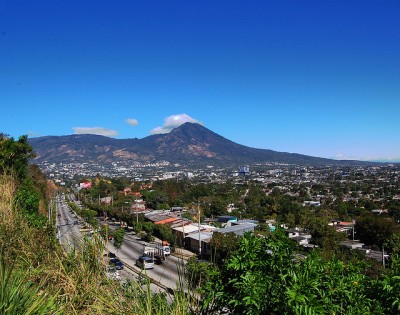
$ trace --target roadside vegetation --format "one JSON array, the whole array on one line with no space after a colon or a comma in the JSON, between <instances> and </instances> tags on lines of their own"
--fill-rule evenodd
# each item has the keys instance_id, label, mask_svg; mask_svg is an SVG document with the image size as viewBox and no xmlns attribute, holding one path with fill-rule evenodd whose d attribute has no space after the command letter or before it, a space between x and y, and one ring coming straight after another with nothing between
<instances>
[{"instance_id":1,"label":"roadside vegetation","mask_svg":"<svg viewBox=\"0 0 400 315\"><path fill-rule=\"evenodd\" d=\"M135 282L127 282L122 287L119 282L107 279L105 275L105 267L102 263L103 242L89 241L82 243L80 249L67 253L62 250L56 238L54 218L49 222L47 208L52 201L50 197L54 194L54 184L46 181L42 175L37 178L39 170L28 165L28 161L31 156L31 150L24 136L17 141L2 134L0 140L0 309L0 314L147 314L189 314L188 302L183 297L175 299L175 303L168 303L167 295L150 293L149 286L144 288Z\"/></svg>"},{"instance_id":2,"label":"roadside vegetation","mask_svg":"<svg viewBox=\"0 0 400 315\"><path fill-rule=\"evenodd\" d=\"M304 190L302 197L291 198L281 193L275 186L268 195L253 182L239 188L229 182L225 184L197 184L165 182L143 190L143 197L157 208L172 206L200 206L203 217L225 214L226 203L235 203L235 214L244 218L268 219L273 218L292 226L300 225L309 230L320 247L309 254L302 251L279 228L272 233L263 226L253 234L246 234L242 237L215 234L210 244L212 254L209 261L200 261L195 257L190 260L177 281L182 284L176 291L163 294L151 294L149 282L143 286L135 281L118 282L107 278L102 257L104 246L100 238L82 241L80 248L69 252L63 252L56 238L55 211L50 219L48 207L54 207L52 199L56 191L55 185L46 179L37 167L27 164L33 154L25 136L17 140L1 134L0 141L0 314L215 314L400 314L400 241L396 211L383 218L370 217L364 210L373 205L358 208L331 201L310 215L309 209L299 206L308 192ZM92 190L84 191L81 196L87 206L79 213L89 222L94 221L94 217L106 213L119 219L124 219L148 237L161 235L164 240L176 241L167 229L144 222L143 217L130 217L128 211L124 211L128 196L117 196L117 191L126 186L123 180L119 183L97 178ZM366 238L374 235L371 245L384 246L390 251L390 263L384 268L373 261L336 246L341 236L326 224L332 217L341 216L345 218L354 214L359 215L358 232ZM114 192L113 204L106 206L95 201ZM117 244L124 238L121 230L121 236L117 236Z\"/></svg>"}]
</instances>

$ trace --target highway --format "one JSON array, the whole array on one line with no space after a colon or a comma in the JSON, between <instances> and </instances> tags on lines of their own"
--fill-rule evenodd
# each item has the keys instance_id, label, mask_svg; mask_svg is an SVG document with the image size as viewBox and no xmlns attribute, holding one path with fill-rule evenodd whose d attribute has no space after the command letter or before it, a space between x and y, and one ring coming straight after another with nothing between
<instances>
[{"instance_id":1,"label":"highway","mask_svg":"<svg viewBox=\"0 0 400 315\"><path fill-rule=\"evenodd\" d=\"M82 226L78 224L81 223L75 213L72 212L70 208L65 199L65 195L58 195L56 198L56 210L57 214L56 219L57 233L57 237L62 245L66 251L69 251L76 248L79 248L83 236L80 230Z\"/></svg>"},{"instance_id":2,"label":"highway","mask_svg":"<svg viewBox=\"0 0 400 315\"><path fill-rule=\"evenodd\" d=\"M134 235L130 235L126 234L121 248L118 250L114 247L112 241L108 241L107 247L109 251L115 253L120 260L127 266L120 274L124 278L131 278L136 279L138 274L142 273L149 277L153 283L158 285L165 289L171 289L182 288L182 283L183 271L185 260L172 255L167 257L161 264L155 265L154 269L142 270L135 265L136 260L139 256L143 255L144 243L141 239ZM70 208L64 195L59 195L56 200L57 220L57 237L66 251L79 247L83 236L80 230L83 226L78 216ZM111 230L119 228L112 223L108 223ZM75 202L73 196L68 197ZM100 257L104 253L99 253ZM78 207L81 204L77 203Z\"/></svg>"},{"instance_id":3,"label":"highway","mask_svg":"<svg viewBox=\"0 0 400 315\"><path fill-rule=\"evenodd\" d=\"M175 289L179 286L180 276L183 276L183 269L185 262L185 260L172 255L167 257L161 264L155 265L154 269L149 269L145 271L135 266L136 259L143 254L144 245L142 240L136 236L132 235L125 235L123 243L120 249L117 251L110 240L108 243L108 249L116 254L124 264L128 265L138 273L142 272L144 273L153 280L165 287Z\"/></svg>"}]
</instances>

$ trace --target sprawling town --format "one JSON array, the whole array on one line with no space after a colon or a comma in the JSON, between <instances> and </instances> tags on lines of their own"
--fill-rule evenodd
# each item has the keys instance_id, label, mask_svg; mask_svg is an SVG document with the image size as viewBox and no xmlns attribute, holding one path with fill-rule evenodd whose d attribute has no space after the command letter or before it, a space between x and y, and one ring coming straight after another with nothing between
<instances>
[{"instance_id":1,"label":"sprawling town","mask_svg":"<svg viewBox=\"0 0 400 315\"><path fill-rule=\"evenodd\" d=\"M169 242L197 254L210 258L212 254L212 241L214 233L242 235L246 232L261 234L282 227L288 236L306 251L320 247L328 253L336 246L342 246L357 250L383 264L390 257L384 250L384 245L391 233L387 223L387 235L374 235L374 231L368 231L369 214L378 226L383 218L390 219L394 230L400 219L400 167L396 164L373 164L358 166L304 166L274 163L260 164L235 168L217 168L209 166L204 169L188 169L177 164L171 165L167 162L148 165L137 164L130 167L113 163L107 170L95 164L52 164L44 162L40 165L48 177L61 187L69 188L89 208L93 208L130 229L140 219L158 226L165 225L171 230ZM318 226L322 221L327 227ZM183 183L185 191L179 191ZM332 235L329 231L335 231L338 235Z\"/></svg>"}]
</instances>

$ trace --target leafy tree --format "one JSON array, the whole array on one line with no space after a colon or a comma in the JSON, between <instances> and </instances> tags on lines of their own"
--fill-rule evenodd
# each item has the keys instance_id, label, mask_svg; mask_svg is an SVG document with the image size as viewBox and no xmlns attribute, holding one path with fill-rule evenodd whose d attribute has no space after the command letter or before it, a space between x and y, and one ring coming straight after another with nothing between
<instances>
[{"instance_id":1,"label":"leafy tree","mask_svg":"<svg viewBox=\"0 0 400 315\"><path fill-rule=\"evenodd\" d=\"M214 216L218 216L224 214L226 211L226 206L223 201L222 198L218 197L213 198L213 199L207 212L207 213L204 214L209 217Z\"/></svg>"},{"instance_id":2,"label":"leafy tree","mask_svg":"<svg viewBox=\"0 0 400 315\"><path fill-rule=\"evenodd\" d=\"M95 220L95 216L97 215L97 211L96 211L89 209L85 208L81 210L81 215L85 220L85 221L93 225L97 223L97 220Z\"/></svg>"},{"instance_id":3,"label":"leafy tree","mask_svg":"<svg viewBox=\"0 0 400 315\"><path fill-rule=\"evenodd\" d=\"M191 201L196 200L196 201L203 197L206 197L212 195L212 190L210 185L205 184L201 183L203 184L194 185L187 194L187 200Z\"/></svg>"},{"instance_id":4,"label":"leafy tree","mask_svg":"<svg viewBox=\"0 0 400 315\"><path fill-rule=\"evenodd\" d=\"M108 225L102 225L100 229L100 234L103 238L104 240L108 240L107 239L110 234L110 230Z\"/></svg>"},{"instance_id":5,"label":"leafy tree","mask_svg":"<svg viewBox=\"0 0 400 315\"><path fill-rule=\"evenodd\" d=\"M199 261L198 262L197 257L194 256L190 258L189 259L185 265L185 276L190 288L195 289L200 288L205 284L208 279L209 269L213 267L212 266L210 262L204 261Z\"/></svg>"},{"instance_id":6,"label":"leafy tree","mask_svg":"<svg viewBox=\"0 0 400 315\"><path fill-rule=\"evenodd\" d=\"M220 264L233 252L238 249L238 237L234 233L230 233L226 234L215 232L212 237L210 244L212 259L214 261L218 264Z\"/></svg>"},{"instance_id":7,"label":"leafy tree","mask_svg":"<svg viewBox=\"0 0 400 315\"><path fill-rule=\"evenodd\" d=\"M239 247L237 251L229 257L221 268L210 274L209 280L202 291L204 307L206 308L215 306L220 309L225 307L231 312L237 314L276 314L280 312L287 315L285 304L285 284L286 280L283 276L291 264L292 266L291 258L292 256L291 243L287 237L279 231L273 237L267 238L258 238L250 233L246 233L239 241Z\"/></svg>"},{"instance_id":8,"label":"leafy tree","mask_svg":"<svg viewBox=\"0 0 400 315\"><path fill-rule=\"evenodd\" d=\"M121 247L123 243L123 241L125 234L125 230L123 228L119 228L113 232L114 245L117 250L119 250Z\"/></svg>"},{"instance_id":9,"label":"leafy tree","mask_svg":"<svg viewBox=\"0 0 400 315\"><path fill-rule=\"evenodd\" d=\"M15 202L17 206L19 209L28 213L33 213L38 212L39 208L39 196L38 192L37 192L33 182L30 178L28 178L24 180L22 184L19 188L16 194L15 198Z\"/></svg>"},{"instance_id":10,"label":"leafy tree","mask_svg":"<svg viewBox=\"0 0 400 315\"><path fill-rule=\"evenodd\" d=\"M388 204L387 206L389 211L389 215L391 215L399 224L400 222L400 201L398 200L391 200Z\"/></svg>"},{"instance_id":11,"label":"leafy tree","mask_svg":"<svg viewBox=\"0 0 400 315\"><path fill-rule=\"evenodd\" d=\"M152 191L142 191L142 194L148 208L155 209L159 209L159 205L167 204L168 199L166 195L166 194L163 193L155 190L150 190Z\"/></svg>"},{"instance_id":12,"label":"leafy tree","mask_svg":"<svg viewBox=\"0 0 400 315\"><path fill-rule=\"evenodd\" d=\"M292 228L296 227L296 223L295 216L292 212L290 212L286 215L285 222L285 223L288 228Z\"/></svg>"},{"instance_id":13,"label":"leafy tree","mask_svg":"<svg viewBox=\"0 0 400 315\"><path fill-rule=\"evenodd\" d=\"M3 174L6 172L13 171L19 180L23 180L26 176L28 167L28 161L35 156L33 152L32 148L28 143L28 138L26 135L22 136L16 141L11 136L11 138L4 134L0 132L0 173Z\"/></svg>"},{"instance_id":14,"label":"leafy tree","mask_svg":"<svg viewBox=\"0 0 400 315\"><path fill-rule=\"evenodd\" d=\"M392 294L386 302L387 306L382 307L380 300L376 300L371 289L373 282L363 272L366 264L346 263L335 258L324 262L317 253L310 254L306 259L296 259L289 239L279 230L265 238L259 238L249 233L240 238L238 250L230 255L219 269L209 268L208 279L201 290L204 314L212 311L224 309L229 313L236 314L365 314L396 314L399 299ZM386 292L397 289L398 281L393 277L387 280ZM382 282L376 282L382 287Z\"/></svg>"},{"instance_id":15,"label":"leafy tree","mask_svg":"<svg viewBox=\"0 0 400 315\"><path fill-rule=\"evenodd\" d=\"M158 237L158 238L162 240L167 240L173 247L176 242L176 238L175 234L173 234L172 230L169 226L163 225L155 225L154 228L154 235Z\"/></svg>"},{"instance_id":16,"label":"leafy tree","mask_svg":"<svg viewBox=\"0 0 400 315\"><path fill-rule=\"evenodd\" d=\"M369 245L376 245L380 247L391 237L394 232L399 232L399 226L395 223L393 219L385 217L377 216L367 213L359 217L356 222L355 230L360 240Z\"/></svg>"},{"instance_id":17,"label":"leafy tree","mask_svg":"<svg viewBox=\"0 0 400 315\"><path fill-rule=\"evenodd\" d=\"M392 253L391 258L391 264L390 269L387 273L383 274L383 278L373 282L373 286L371 287L370 294L379 302L382 307L382 314L396 315L400 313L400 297L398 293L400 290L400 255L397 253Z\"/></svg>"},{"instance_id":18,"label":"leafy tree","mask_svg":"<svg viewBox=\"0 0 400 315\"><path fill-rule=\"evenodd\" d=\"M127 178L119 178L115 179L112 179L111 182L114 187L116 191L122 191L127 187L131 184L130 183Z\"/></svg>"},{"instance_id":19,"label":"leafy tree","mask_svg":"<svg viewBox=\"0 0 400 315\"><path fill-rule=\"evenodd\" d=\"M386 241L384 245L385 245L385 248L389 253L397 255L400 255L400 232L395 232L397 233L393 233Z\"/></svg>"}]
</instances>

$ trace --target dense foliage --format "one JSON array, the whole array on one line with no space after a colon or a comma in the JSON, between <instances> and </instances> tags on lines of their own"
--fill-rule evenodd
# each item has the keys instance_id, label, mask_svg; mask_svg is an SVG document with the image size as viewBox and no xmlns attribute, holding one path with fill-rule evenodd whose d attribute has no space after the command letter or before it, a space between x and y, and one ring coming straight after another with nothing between
<instances>
[{"instance_id":1,"label":"dense foliage","mask_svg":"<svg viewBox=\"0 0 400 315\"><path fill-rule=\"evenodd\" d=\"M0 174L3 174L12 170L18 180L22 180L25 178L28 168L28 162L30 158L34 157L32 147L28 144L28 140L27 136L21 136L16 142L13 137L9 137L1 132L0 134Z\"/></svg>"},{"instance_id":2,"label":"dense foliage","mask_svg":"<svg viewBox=\"0 0 400 315\"><path fill-rule=\"evenodd\" d=\"M297 255L290 240L279 230L268 237L256 237L249 233L240 239L238 250L228 257L222 266L207 269L193 267L193 263L188 265L193 285L198 285L203 301L203 313L216 313L221 309L234 314L398 314L400 310L400 296L394 292L400 287L399 262L394 259L392 268L387 270L377 279L370 278L365 272L369 262L356 260L347 262L334 258L326 261L316 252L305 257Z\"/></svg>"}]
</instances>

